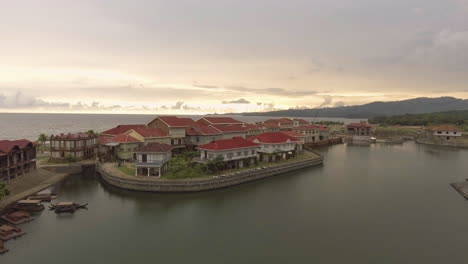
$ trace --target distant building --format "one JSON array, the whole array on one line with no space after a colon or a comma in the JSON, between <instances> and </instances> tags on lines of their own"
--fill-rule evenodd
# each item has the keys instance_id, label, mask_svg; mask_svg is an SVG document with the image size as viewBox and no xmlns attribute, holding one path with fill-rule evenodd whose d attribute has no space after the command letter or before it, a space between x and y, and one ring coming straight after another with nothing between
<instances>
[{"instance_id":1,"label":"distant building","mask_svg":"<svg viewBox=\"0 0 468 264\"><path fill-rule=\"evenodd\" d=\"M9 140L0 140L0 178L7 182L9 182L11 179L24 174L36 168L36 147L33 142L24 139L11 141Z\"/></svg>"},{"instance_id":2,"label":"distant building","mask_svg":"<svg viewBox=\"0 0 468 264\"><path fill-rule=\"evenodd\" d=\"M241 125L212 125L212 127L216 129L222 133L222 139L230 139L235 137L239 137L246 138L249 132L249 128L245 126Z\"/></svg>"},{"instance_id":3,"label":"distant building","mask_svg":"<svg viewBox=\"0 0 468 264\"><path fill-rule=\"evenodd\" d=\"M172 155L171 151L174 147L168 144L154 143L150 143L143 146L141 146L135 149L136 157L135 163L136 169L135 176L155 176L160 177L167 171L168 167L168 163Z\"/></svg>"},{"instance_id":4,"label":"distant building","mask_svg":"<svg viewBox=\"0 0 468 264\"><path fill-rule=\"evenodd\" d=\"M295 131L280 131L280 133L282 133L291 137L298 138L303 145L306 141L306 136L302 134Z\"/></svg>"},{"instance_id":5,"label":"distant building","mask_svg":"<svg viewBox=\"0 0 468 264\"><path fill-rule=\"evenodd\" d=\"M224 126L241 125L244 123L243 122L230 117L212 117L208 116L210 117L203 117L196 121L196 122L200 124L211 125Z\"/></svg>"},{"instance_id":6,"label":"distant building","mask_svg":"<svg viewBox=\"0 0 468 264\"><path fill-rule=\"evenodd\" d=\"M223 138L223 132L217 129L210 125L206 125L201 123L197 123L189 127L186 128L186 134L187 142L193 146L197 146L206 144L213 141L218 140Z\"/></svg>"},{"instance_id":7,"label":"distant building","mask_svg":"<svg viewBox=\"0 0 468 264\"><path fill-rule=\"evenodd\" d=\"M347 134L351 136L371 136L372 132L372 126L367 123L363 122L359 123L352 123L347 125Z\"/></svg>"},{"instance_id":8,"label":"distant building","mask_svg":"<svg viewBox=\"0 0 468 264\"><path fill-rule=\"evenodd\" d=\"M119 160L130 161L135 159L135 150L144 142L132 136L128 133L124 133L126 134L121 134L101 142L100 143L110 147L110 153L107 155L110 155L110 160Z\"/></svg>"},{"instance_id":9,"label":"distant building","mask_svg":"<svg viewBox=\"0 0 468 264\"><path fill-rule=\"evenodd\" d=\"M260 145L260 149L258 150L259 156L259 160L263 161L268 162L274 161L282 159L288 159L295 156L302 151L302 141L295 137L290 136L281 132L272 132L261 134L247 139L252 142Z\"/></svg>"},{"instance_id":10,"label":"distant building","mask_svg":"<svg viewBox=\"0 0 468 264\"><path fill-rule=\"evenodd\" d=\"M294 122L293 120L286 118L281 118L279 119L271 119L264 121L264 124L272 124L277 125L280 129L281 130L287 130L293 128L296 123L296 126L299 125L299 121Z\"/></svg>"},{"instance_id":11,"label":"distant building","mask_svg":"<svg viewBox=\"0 0 468 264\"><path fill-rule=\"evenodd\" d=\"M462 130L458 127L454 125L441 125L443 126L432 127L431 129L433 133L434 136L439 137L443 137L446 139L444 140L449 140L463 136L462 135Z\"/></svg>"},{"instance_id":12,"label":"distant building","mask_svg":"<svg viewBox=\"0 0 468 264\"><path fill-rule=\"evenodd\" d=\"M200 151L200 158L195 160L198 162L206 163L215 159L218 157L222 157L225 163L228 168L241 168L247 166L256 162L257 154L257 150L259 145L251 141L245 139L241 137L234 137L236 138L218 140L199 146L198 148Z\"/></svg>"},{"instance_id":13,"label":"distant building","mask_svg":"<svg viewBox=\"0 0 468 264\"><path fill-rule=\"evenodd\" d=\"M320 141L320 131L318 126L312 125L308 124L310 125L302 125L292 128L292 131L303 135L305 143L314 143Z\"/></svg>"},{"instance_id":14,"label":"distant building","mask_svg":"<svg viewBox=\"0 0 468 264\"><path fill-rule=\"evenodd\" d=\"M69 134L51 135L49 139L50 143L50 159L58 161L67 159L68 158L72 158L76 160L92 159L96 158L97 153L98 149L98 135L94 134L82 133L77 133L73 134L67 133Z\"/></svg>"},{"instance_id":15,"label":"distant building","mask_svg":"<svg viewBox=\"0 0 468 264\"><path fill-rule=\"evenodd\" d=\"M170 145L177 147L185 147L186 143L185 141L186 133L186 129L190 127L196 122L189 118L182 118L174 116L159 116L150 122L146 125L151 128L159 128L170 136L171 140Z\"/></svg>"}]
</instances>

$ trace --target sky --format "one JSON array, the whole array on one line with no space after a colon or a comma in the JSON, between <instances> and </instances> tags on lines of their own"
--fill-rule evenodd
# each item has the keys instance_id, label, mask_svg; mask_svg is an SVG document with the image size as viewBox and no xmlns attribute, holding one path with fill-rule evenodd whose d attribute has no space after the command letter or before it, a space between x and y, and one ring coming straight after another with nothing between
<instances>
[{"instance_id":1,"label":"sky","mask_svg":"<svg viewBox=\"0 0 468 264\"><path fill-rule=\"evenodd\" d=\"M197 114L273 110L277 109L329 107L362 104L374 101L390 101L421 97L451 96L468 99L468 0L254 0L250 1L230 0L124 0L22 0L8 1L4 0L0 12L0 112L63 112Z\"/></svg>"}]
</instances>

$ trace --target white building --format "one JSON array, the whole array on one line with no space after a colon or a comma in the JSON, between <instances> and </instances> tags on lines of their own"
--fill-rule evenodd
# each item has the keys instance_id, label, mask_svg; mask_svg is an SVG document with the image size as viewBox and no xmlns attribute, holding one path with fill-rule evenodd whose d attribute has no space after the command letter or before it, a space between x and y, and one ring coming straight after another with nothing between
<instances>
[{"instance_id":1,"label":"white building","mask_svg":"<svg viewBox=\"0 0 468 264\"><path fill-rule=\"evenodd\" d=\"M228 168L241 168L247 165L256 163L258 144L252 142L241 137L234 137L236 138L218 140L199 146L198 148L200 151L200 157L196 162L206 163L215 159L218 157L222 157Z\"/></svg>"},{"instance_id":2,"label":"white building","mask_svg":"<svg viewBox=\"0 0 468 264\"><path fill-rule=\"evenodd\" d=\"M254 143L260 144L260 148L258 151L259 155L259 159L266 162L275 161L281 159L288 159L295 156L302 151L302 141L299 139L285 134L280 132L272 132L268 133L264 133L253 137L247 138Z\"/></svg>"},{"instance_id":3,"label":"white building","mask_svg":"<svg viewBox=\"0 0 468 264\"><path fill-rule=\"evenodd\" d=\"M162 175L167 171L168 167L168 163L172 156L171 150L173 149L173 146L167 144L153 143L148 144L140 147L135 150L136 158L135 167L136 165L135 176L156 176L160 177Z\"/></svg>"}]
</instances>

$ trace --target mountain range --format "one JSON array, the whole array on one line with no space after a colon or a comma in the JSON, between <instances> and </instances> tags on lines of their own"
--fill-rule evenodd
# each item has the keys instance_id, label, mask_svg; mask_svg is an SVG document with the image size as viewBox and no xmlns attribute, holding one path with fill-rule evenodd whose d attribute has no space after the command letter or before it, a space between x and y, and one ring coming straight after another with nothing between
<instances>
[{"instance_id":1,"label":"mountain range","mask_svg":"<svg viewBox=\"0 0 468 264\"><path fill-rule=\"evenodd\" d=\"M277 117L281 116L302 117L325 117L348 118L369 118L379 116L385 116L411 114L416 114L460 110L468 110L468 99L460 99L452 97L443 97L433 98L421 97L417 98L399 101L390 101L386 102L378 101L362 105L323 108L309 109L292 109L267 112L242 113L242 115L251 116L272 116Z\"/></svg>"}]
</instances>

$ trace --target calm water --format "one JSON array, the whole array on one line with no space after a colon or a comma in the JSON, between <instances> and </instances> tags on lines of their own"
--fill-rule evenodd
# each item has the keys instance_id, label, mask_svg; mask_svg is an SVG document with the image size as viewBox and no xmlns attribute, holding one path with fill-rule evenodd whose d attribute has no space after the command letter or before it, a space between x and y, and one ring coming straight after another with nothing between
<instances>
[{"instance_id":1,"label":"calm water","mask_svg":"<svg viewBox=\"0 0 468 264\"><path fill-rule=\"evenodd\" d=\"M467 244L468 203L449 186L449 182L465 180L468 167L468 151L433 147L405 143L400 146L375 145L368 147L338 145L322 151L327 159L324 165L228 189L194 194L167 194L135 193L106 187L94 178L79 176L70 178L58 187L61 200L72 200L90 203L88 211L79 211L71 216L58 216L46 210L34 221L22 226L29 234L6 244L12 251L0 258L1 264L59 263L247 263L465 263L468 258Z\"/></svg>"},{"instance_id":2,"label":"calm water","mask_svg":"<svg viewBox=\"0 0 468 264\"><path fill-rule=\"evenodd\" d=\"M0 113L0 140L5 139L18 139L23 138L31 140L36 140L39 134L44 133L47 135L72 132L78 132L87 131L91 129L98 132L106 130L121 124L145 124L154 119L156 115L133 115L111 114L22 114ZM243 116L232 116L241 121L252 123L269 119L269 117ZM317 120L327 120L338 121L347 123L360 121L357 119L321 118L303 118L310 121ZM201 116L185 116L196 119Z\"/></svg>"}]
</instances>

